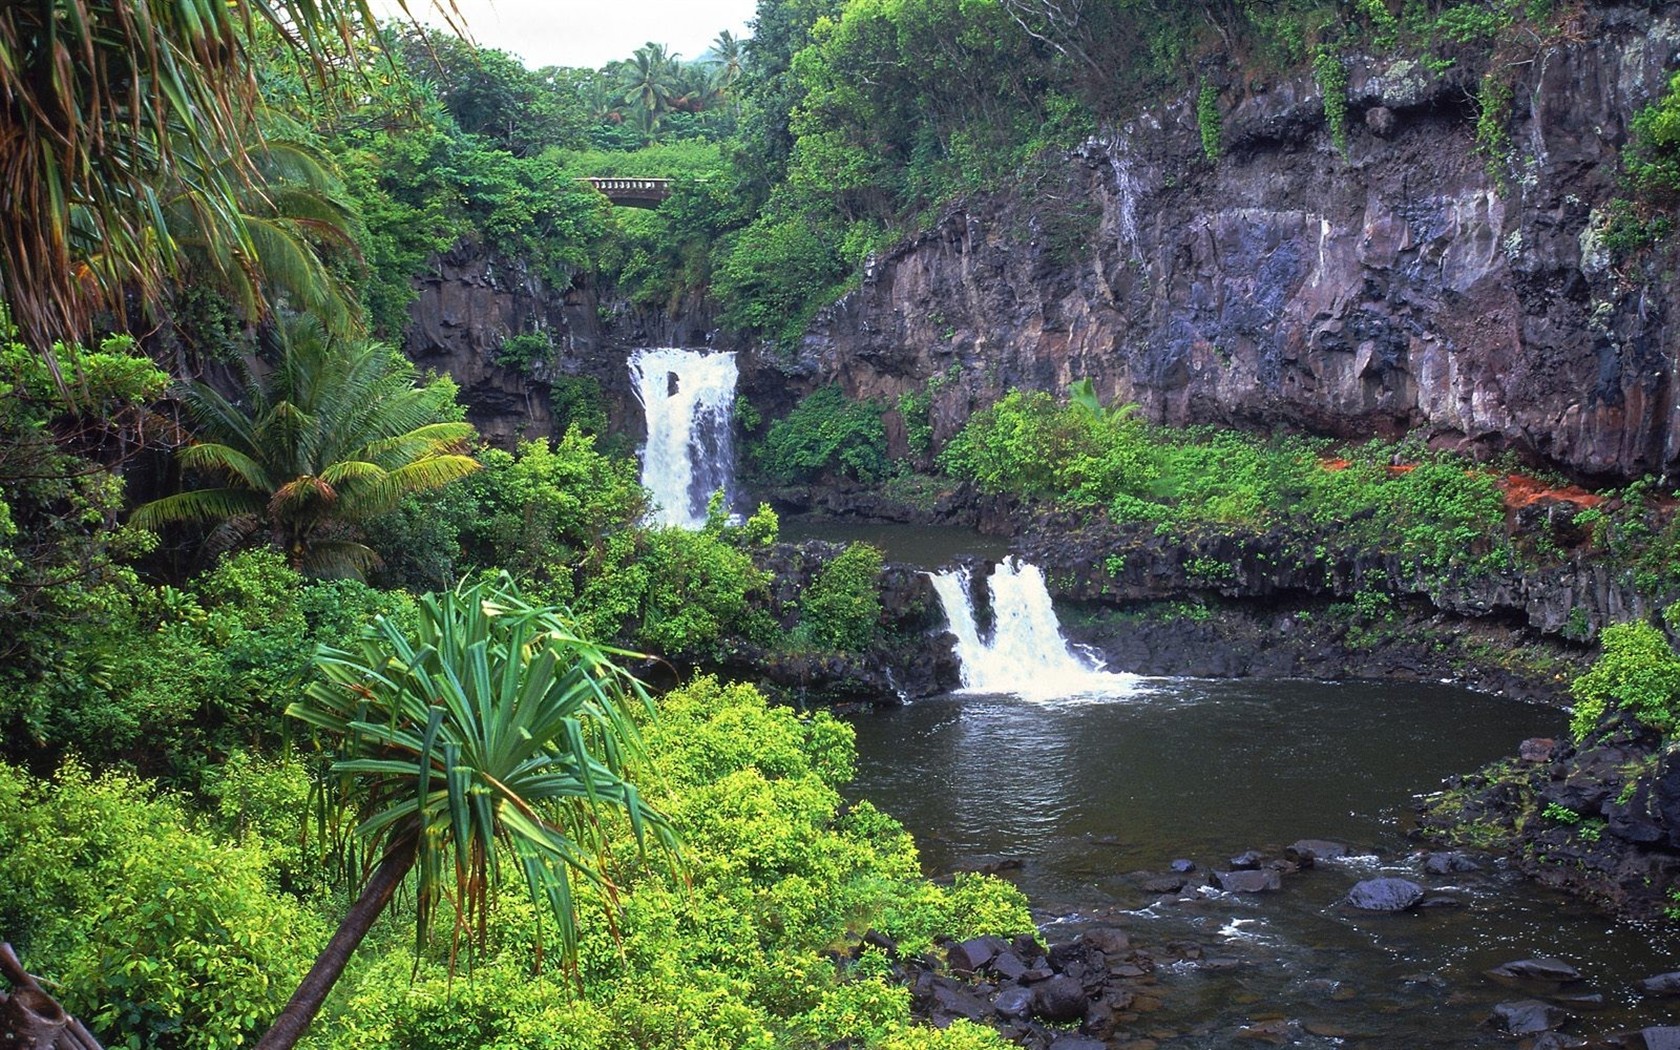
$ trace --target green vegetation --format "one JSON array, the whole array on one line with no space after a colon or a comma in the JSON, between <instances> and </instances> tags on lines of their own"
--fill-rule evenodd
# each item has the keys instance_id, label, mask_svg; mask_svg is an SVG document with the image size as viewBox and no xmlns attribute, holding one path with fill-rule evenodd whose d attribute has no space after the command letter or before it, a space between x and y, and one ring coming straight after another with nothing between
<instances>
[{"instance_id":1,"label":"green vegetation","mask_svg":"<svg viewBox=\"0 0 1680 1050\"><path fill-rule=\"evenodd\" d=\"M1335 52L1327 48L1321 48L1315 55L1313 61L1313 71L1322 95L1324 111L1334 149L1345 154L1348 148L1347 101L1347 72L1342 60Z\"/></svg>"},{"instance_id":2,"label":"green vegetation","mask_svg":"<svg viewBox=\"0 0 1680 1050\"><path fill-rule=\"evenodd\" d=\"M1577 678L1570 689L1576 704L1570 727L1578 740L1587 737L1611 711L1625 710L1641 723L1669 735L1680 725L1680 660L1662 632L1648 623L1634 622L1605 626L1600 637L1602 652L1589 671Z\"/></svg>"},{"instance_id":3,"label":"green vegetation","mask_svg":"<svg viewBox=\"0 0 1680 1050\"><path fill-rule=\"evenodd\" d=\"M185 520L219 525L217 541L224 550L263 530L294 566L319 574L360 575L378 562L378 554L358 540L350 528L395 506L406 494L438 488L477 470L480 463L465 452L473 427L448 416L457 413L454 383L439 378L420 387L412 364L388 347L368 340L338 341L305 318L289 323L271 371L247 370L244 397L236 404L206 384L195 384L182 396L202 438L179 451L181 466L225 479L225 487L195 489L153 501L135 512L132 523L143 528Z\"/></svg>"},{"instance_id":4,"label":"green vegetation","mask_svg":"<svg viewBox=\"0 0 1680 1050\"><path fill-rule=\"evenodd\" d=\"M810 642L821 648L853 652L865 650L879 637L882 607L876 581L882 570L884 554L877 548L865 543L853 543L818 572L811 586L799 599L801 628Z\"/></svg>"},{"instance_id":5,"label":"green vegetation","mask_svg":"<svg viewBox=\"0 0 1680 1050\"><path fill-rule=\"evenodd\" d=\"M1219 109L1219 90L1212 82L1204 82L1198 94L1197 107L1198 125L1204 154L1209 161L1218 161L1221 154L1221 132L1222 124Z\"/></svg>"},{"instance_id":6,"label":"green vegetation","mask_svg":"<svg viewBox=\"0 0 1680 1050\"><path fill-rule=\"evenodd\" d=\"M889 467L885 426L882 420L883 405L851 400L836 386L820 388L805 398L785 417L772 423L754 457L758 466L770 479L783 483L811 480L827 475L842 476L864 481L878 481L885 477Z\"/></svg>"}]
</instances>

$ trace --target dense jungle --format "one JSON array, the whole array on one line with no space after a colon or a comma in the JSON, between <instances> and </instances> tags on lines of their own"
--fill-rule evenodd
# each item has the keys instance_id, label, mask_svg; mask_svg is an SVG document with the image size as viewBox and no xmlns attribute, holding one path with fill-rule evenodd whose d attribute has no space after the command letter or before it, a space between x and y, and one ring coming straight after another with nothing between
<instances>
[{"instance_id":1,"label":"dense jungle","mask_svg":"<svg viewBox=\"0 0 1680 1050\"><path fill-rule=\"evenodd\" d=\"M1680 1047L1680 216L1680 5L1652 0L760 0L746 36L723 30L695 57L655 40L597 68L539 67L477 42L461 6L389 11L359 0L14 0L0 5L0 980L0 1037L14 1048L329 1049L1177 1050L1219 1047Z\"/></svg>"}]
</instances>

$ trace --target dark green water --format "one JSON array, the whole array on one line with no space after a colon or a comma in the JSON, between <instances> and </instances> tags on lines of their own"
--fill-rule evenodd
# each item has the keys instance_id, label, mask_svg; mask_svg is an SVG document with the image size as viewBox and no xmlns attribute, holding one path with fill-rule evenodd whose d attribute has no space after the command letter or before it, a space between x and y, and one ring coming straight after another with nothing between
<instances>
[{"instance_id":1,"label":"dark green water","mask_svg":"<svg viewBox=\"0 0 1680 1050\"><path fill-rule=\"evenodd\" d=\"M1510 959L1552 955L1576 965L1611 1005L1575 1020L1566 1031L1585 1035L1680 1020L1680 1006L1638 998L1632 980L1680 967L1680 939L1668 929L1622 925L1501 869L1450 878L1423 876L1408 832L1413 801L1449 775L1512 753L1521 738L1564 732L1562 713L1446 687L1357 683L1145 681L1134 696L1105 702L1033 702L987 695L938 699L856 718L861 772L852 790L900 818L919 839L928 871L947 871L985 855L1018 858L1022 866L1012 876L1051 925L1111 913L1146 945L1193 940L1208 957L1234 957L1235 969L1215 971L1186 962L1159 972L1166 1007L1131 1030L1166 1047L1255 1046L1236 1034L1247 1024L1281 1017L1292 1022L1289 1045L1388 1047L1514 1046L1482 1024L1494 1003L1527 997L1486 981L1481 971ZM1291 877L1279 893L1239 897L1208 892L1193 902L1166 905L1138 889L1136 871L1164 872L1173 857L1190 858L1205 870L1250 847L1273 851L1304 837L1338 839L1363 856ZM1461 900L1464 906L1386 917L1351 912L1338 903L1353 882L1380 874L1402 875Z\"/></svg>"},{"instance_id":2,"label":"dark green water","mask_svg":"<svg viewBox=\"0 0 1680 1050\"><path fill-rule=\"evenodd\" d=\"M1005 538L985 535L974 530L941 526L879 525L840 522L809 515L783 517L779 530L780 539L791 542L814 539L840 543L865 542L882 549L888 559L927 569L938 568L963 555L1000 559L1008 553L1009 541Z\"/></svg>"}]
</instances>

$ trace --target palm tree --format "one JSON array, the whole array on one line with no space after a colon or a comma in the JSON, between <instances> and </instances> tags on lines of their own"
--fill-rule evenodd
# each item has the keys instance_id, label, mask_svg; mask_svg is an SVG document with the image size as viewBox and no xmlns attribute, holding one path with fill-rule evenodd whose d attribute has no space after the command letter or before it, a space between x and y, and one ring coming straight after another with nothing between
<instances>
[{"instance_id":1,"label":"palm tree","mask_svg":"<svg viewBox=\"0 0 1680 1050\"><path fill-rule=\"evenodd\" d=\"M650 42L633 52L632 58L623 64L621 85L625 102L635 107L638 118L645 132L652 137L663 115L671 107L678 70L676 56L668 53L663 45Z\"/></svg>"},{"instance_id":2,"label":"palm tree","mask_svg":"<svg viewBox=\"0 0 1680 1050\"><path fill-rule=\"evenodd\" d=\"M705 58L717 66L717 79L721 89L727 91L738 81L743 71L743 53L742 41L727 29L717 35Z\"/></svg>"},{"instance_id":3,"label":"palm tree","mask_svg":"<svg viewBox=\"0 0 1680 1050\"><path fill-rule=\"evenodd\" d=\"M337 841L373 864L351 909L256 1050L285 1050L301 1037L367 931L411 871L417 873L414 892L416 951L430 942L440 902L453 908L451 961L462 933L482 941L508 858L515 863L527 891L555 920L563 960L574 961L578 940L573 878L580 878L615 899L600 811L622 810L642 855L651 837L674 869L677 846L668 822L644 803L627 774L642 753L634 709L653 710L641 684L612 661L634 655L583 640L557 611L525 604L505 576L419 600L419 624L408 631L391 619L379 619L347 651L323 646L316 657L319 677L286 713L308 725L328 767L318 789L336 828L355 828Z\"/></svg>"},{"instance_id":4,"label":"palm tree","mask_svg":"<svg viewBox=\"0 0 1680 1050\"><path fill-rule=\"evenodd\" d=\"M438 382L416 387L413 366L383 344L365 339L335 339L311 318L297 318L285 328L277 362L267 375L248 368L244 396L237 405L208 385L195 384L182 395L190 416L205 440L184 447L176 454L183 467L222 476L224 486L186 491L148 503L137 510L131 521L149 529L175 520L221 523L218 545L232 547L267 526L273 541L300 570L322 575L356 575L378 562L377 554L329 526L352 525L393 507L405 494L439 487L480 468L465 450L474 432L470 424L444 419L453 402L453 386Z\"/></svg>"}]
</instances>

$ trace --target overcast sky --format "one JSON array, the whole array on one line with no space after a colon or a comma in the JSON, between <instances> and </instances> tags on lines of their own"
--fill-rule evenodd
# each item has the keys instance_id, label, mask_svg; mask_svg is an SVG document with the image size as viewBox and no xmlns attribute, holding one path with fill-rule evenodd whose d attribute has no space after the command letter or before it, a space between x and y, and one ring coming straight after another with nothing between
<instances>
[{"instance_id":1,"label":"overcast sky","mask_svg":"<svg viewBox=\"0 0 1680 1050\"><path fill-rule=\"evenodd\" d=\"M748 35L747 21L754 16L757 0L502 0L455 0L475 43L515 54L531 68L553 65L597 68L615 59L627 58L638 47L650 41L663 44L686 60L699 59L719 32L726 29L740 36ZM442 24L428 0L409 0L409 10L431 24ZM386 9L395 10L394 0L382 0Z\"/></svg>"}]
</instances>

